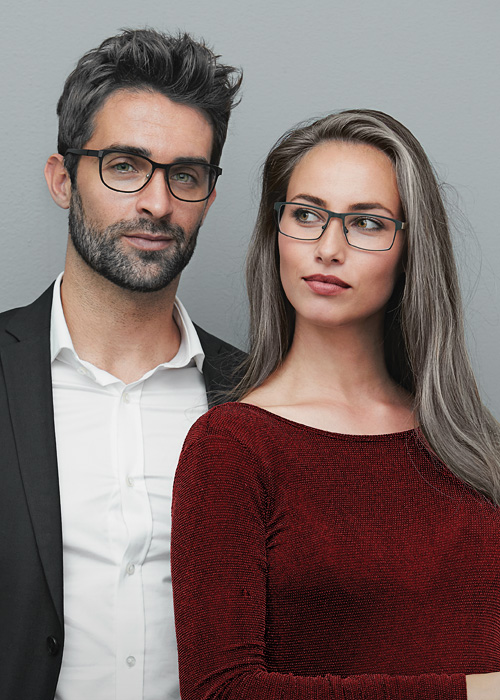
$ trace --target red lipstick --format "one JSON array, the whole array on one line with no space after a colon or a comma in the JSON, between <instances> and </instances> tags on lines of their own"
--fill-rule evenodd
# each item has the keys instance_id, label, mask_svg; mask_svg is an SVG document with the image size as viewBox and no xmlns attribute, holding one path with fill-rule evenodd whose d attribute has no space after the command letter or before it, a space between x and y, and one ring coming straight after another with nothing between
<instances>
[{"instance_id":1,"label":"red lipstick","mask_svg":"<svg viewBox=\"0 0 500 700\"><path fill-rule=\"evenodd\" d=\"M317 294L328 296L334 296L342 293L346 290L351 286L336 276L329 275L315 274L303 278L311 290Z\"/></svg>"}]
</instances>

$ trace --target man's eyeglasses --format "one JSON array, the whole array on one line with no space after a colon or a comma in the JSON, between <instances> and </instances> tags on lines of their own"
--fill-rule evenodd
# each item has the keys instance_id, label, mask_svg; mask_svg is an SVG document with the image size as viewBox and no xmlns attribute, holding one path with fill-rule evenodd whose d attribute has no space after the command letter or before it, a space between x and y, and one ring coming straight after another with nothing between
<instances>
[{"instance_id":1,"label":"man's eyeglasses","mask_svg":"<svg viewBox=\"0 0 500 700\"><path fill-rule=\"evenodd\" d=\"M67 149L66 153L81 156L91 156L99 159L99 169L101 180L106 187L117 192L130 193L138 192L148 184L157 168L165 170L165 179L170 193L176 198L182 201L199 202L206 200L214 190L216 182L222 171L220 167L201 161L185 159L169 164L158 163L147 157L126 151L119 151L108 149L99 150L77 149Z\"/></svg>"},{"instance_id":2,"label":"man's eyeglasses","mask_svg":"<svg viewBox=\"0 0 500 700\"><path fill-rule=\"evenodd\" d=\"M332 218L341 219L343 230L347 243L351 246L362 250L377 251L383 251L390 250L393 246L397 231L406 228L406 223L388 217L366 213L337 213L315 206L298 202L277 202L274 206L278 222L279 232L288 237L300 240L309 241L318 240L323 234Z\"/></svg>"}]
</instances>

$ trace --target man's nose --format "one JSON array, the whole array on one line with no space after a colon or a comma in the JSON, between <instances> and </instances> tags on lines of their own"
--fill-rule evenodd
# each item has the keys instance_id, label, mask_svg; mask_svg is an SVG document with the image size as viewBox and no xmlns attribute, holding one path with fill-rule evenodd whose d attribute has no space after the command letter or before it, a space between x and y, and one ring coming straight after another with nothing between
<instances>
[{"instance_id":1,"label":"man's nose","mask_svg":"<svg viewBox=\"0 0 500 700\"><path fill-rule=\"evenodd\" d=\"M154 218L160 219L172 213L175 199L168 187L165 175L165 171L158 167L153 174L145 187L138 192L137 205L138 211L142 214L148 214Z\"/></svg>"}]
</instances>

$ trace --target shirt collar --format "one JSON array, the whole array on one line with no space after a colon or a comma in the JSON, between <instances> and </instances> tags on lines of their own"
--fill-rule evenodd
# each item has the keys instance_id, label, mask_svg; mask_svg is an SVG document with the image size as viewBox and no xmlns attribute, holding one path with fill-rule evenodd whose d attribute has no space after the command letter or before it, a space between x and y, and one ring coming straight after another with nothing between
<instances>
[{"instance_id":1,"label":"shirt collar","mask_svg":"<svg viewBox=\"0 0 500 700\"><path fill-rule=\"evenodd\" d=\"M148 375L159 368L178 368L188 366L193 360L201 374L205 355L195 328L185 308L176 296L174 303L173 316L180 332L181 340L178 352L169 362L162 363L156 368L147 373ZM61 297L61 284L63 273L59 273L54 285L50 332L51 363L58 358L73 364L83 364L75 351L63 312Z\"/></svg>"}]
</instances>

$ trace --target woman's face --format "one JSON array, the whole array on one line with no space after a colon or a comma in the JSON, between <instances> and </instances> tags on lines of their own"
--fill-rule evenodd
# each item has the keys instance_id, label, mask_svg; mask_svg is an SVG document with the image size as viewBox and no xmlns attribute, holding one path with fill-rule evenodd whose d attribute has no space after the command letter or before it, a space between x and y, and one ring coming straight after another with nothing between
<instances>
[{"instance_id":1,"label":"woman's face","mask_svg":"<svg viewBox=\"0 0 500 700\"><path fill-rule=\"evenodd\" d=\"M383 251L366 251L349 246L344 235L340 218L332 218L320 239L313 241L296 240L279 234L280 275L285 294L296 311L296 330L301 326L310 324L331 327L351 325L365 326L370 325L381 330L385 308L401 270L401 259L404 246L404 232L398 231L392 249ZM327 141L313 148L302 158L292 173L287 192L287 201L316 205L337 213L363 212L402 220L402 209L394 170L390 160L380 149L364 144Z\"/></svg>"}]
</instances>

